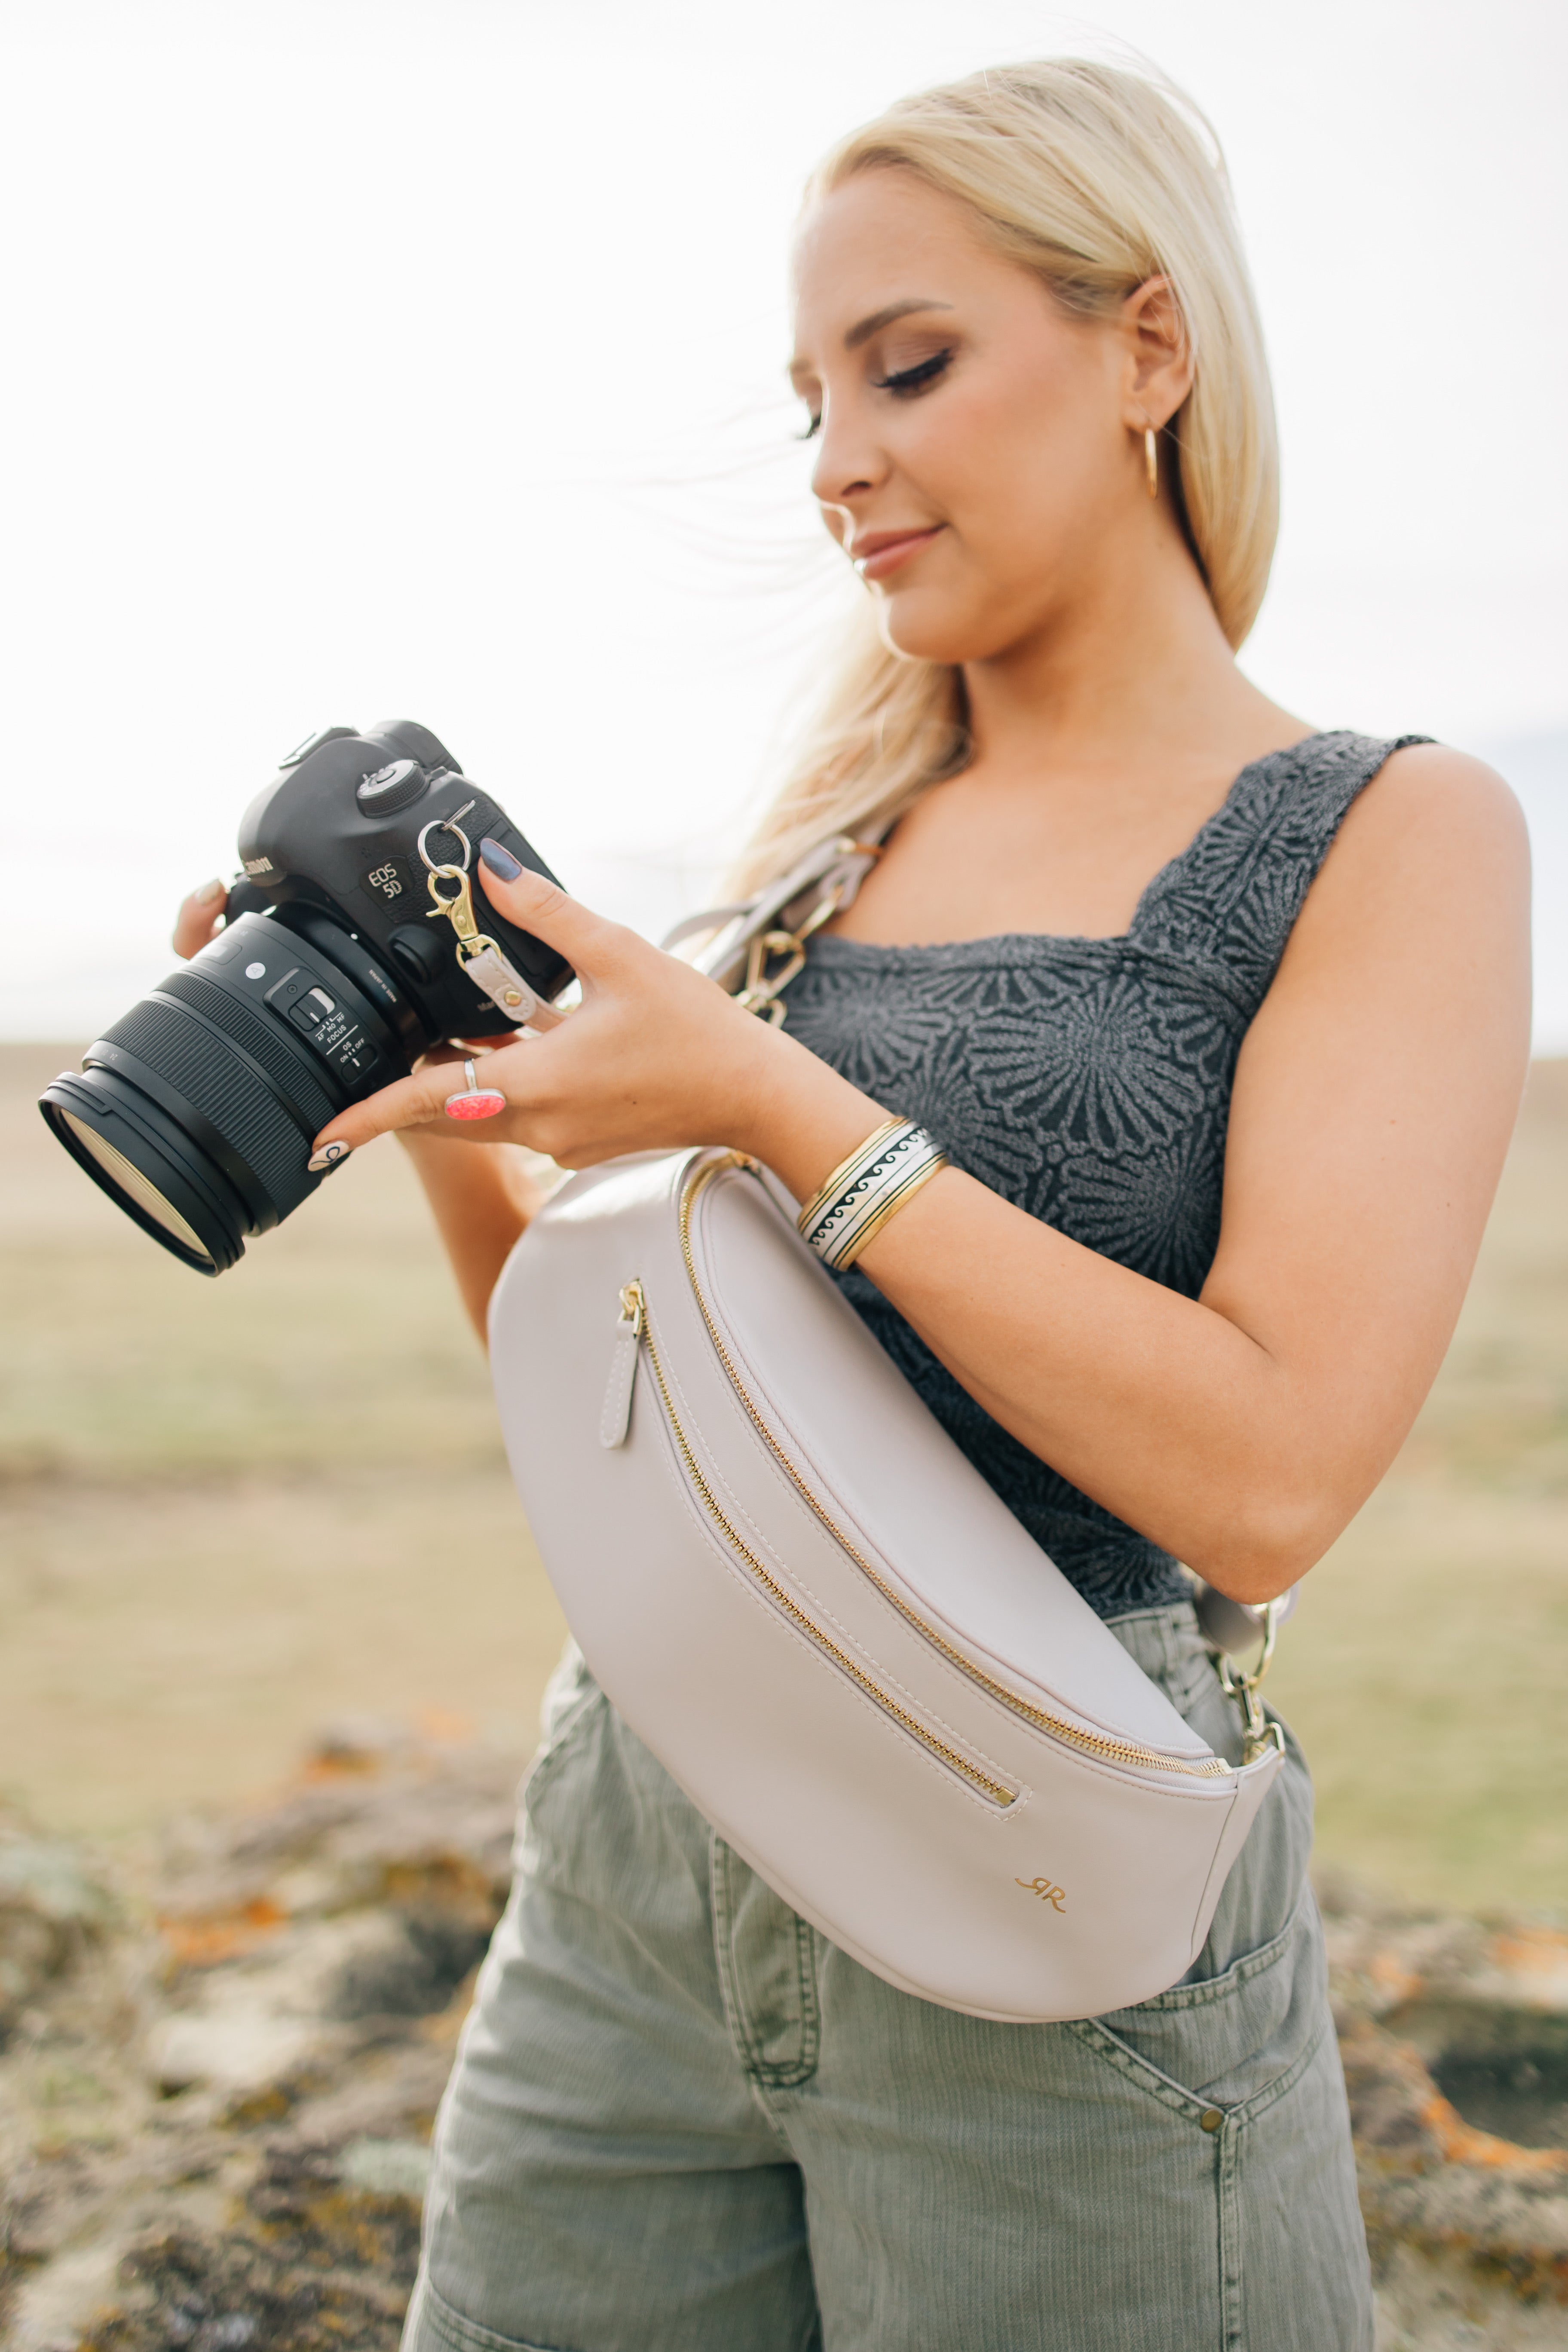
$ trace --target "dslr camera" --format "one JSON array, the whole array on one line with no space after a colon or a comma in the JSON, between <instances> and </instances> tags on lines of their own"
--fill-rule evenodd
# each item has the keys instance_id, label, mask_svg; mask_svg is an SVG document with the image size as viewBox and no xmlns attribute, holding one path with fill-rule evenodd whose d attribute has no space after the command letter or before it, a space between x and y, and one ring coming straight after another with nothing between
<instances>
[{"instance_id":1,"label":"dslr camera","mask_svg":"<svg viewBox=\"0 0 1568 2352\"><path fill-rule=\"evenodd\" d=\"M505 920L479 896L476 844L488 835L538 875L555 878L495 801L470 781L435 735L415 722L397 719L364 731L332 726L302 743L252 803L239 828L243 875L230 890L226 925L212 942L128 1012L87 1050L81 1073L65 1073L44 1090L39 1108L65 1148L130 1217L184 1264L215 1276L239 1259L247 1237L274 1228L325 1180L306 1168L315 1133L340 1111L402 1077L437 1040L508 1034L569 983L573 968L551 948Z\"/></svg>"}]
</instances>

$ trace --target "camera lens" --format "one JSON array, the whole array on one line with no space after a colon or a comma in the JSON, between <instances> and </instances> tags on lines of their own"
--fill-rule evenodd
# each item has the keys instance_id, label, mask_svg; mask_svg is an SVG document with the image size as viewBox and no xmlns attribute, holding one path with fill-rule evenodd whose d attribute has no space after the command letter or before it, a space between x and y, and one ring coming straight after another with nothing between
<instances>
[{"instance_id":1,"label":"camera lens","mask_svg":"<svg viewBox=\"0 0 1568 2352\"><path fill-rule=\"evenodd\" d=\"M314 1137L339 1111L408 1072L412 1017L405 998L363 948L315 909L300 908L298 927L289 915L241 915L207 948L118 1020L88 1051L81 1074L67 1073L46 1089L39 1108L72 1156L136 1223L184 1263L210 1276L224 1271L243 1254L245 1236L270 1230L323 1181L306 1168Z\"/></svg>"},{"instance_id":2,"label":"camera lens","mask_svg":"<svg viewBox=\"0 0 1568 2352\"><path fill-rule=\"evenodd\" d=\"M122 1196L198 1263L217 1266L212 1251L148 1173L74 1111L64 1110L62 1119L82 1150L104 1175L107 1189Z\"/></svg>"}]
</instances>

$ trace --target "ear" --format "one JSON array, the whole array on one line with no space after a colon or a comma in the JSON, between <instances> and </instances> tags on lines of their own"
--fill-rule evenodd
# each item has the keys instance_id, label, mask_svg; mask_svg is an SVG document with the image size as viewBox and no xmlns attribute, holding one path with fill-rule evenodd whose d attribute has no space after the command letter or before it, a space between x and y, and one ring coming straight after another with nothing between
<instances>
[{"instance_id":1,"label":"ear","mask_svg":"<svg viewBox=\"0 0 1568 2352\"><path fill-rule=\"evenodd\" d=\"M1131 431L1162 430L1181 406L1192 388L1194 370L1190 336L1173 290L1167 278L1159 275L1146 279L1124 300L1119 319L1125 346L1124 373L1125 422Z\"/></svg>"}]
</instances>

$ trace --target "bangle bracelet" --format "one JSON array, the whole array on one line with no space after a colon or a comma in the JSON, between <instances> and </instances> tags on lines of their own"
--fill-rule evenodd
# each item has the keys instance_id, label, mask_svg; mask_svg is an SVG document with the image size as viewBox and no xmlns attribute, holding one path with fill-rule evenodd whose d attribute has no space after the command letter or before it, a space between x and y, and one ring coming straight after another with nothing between
<instances>
[{"instance_id":1,"label":"bangle bracelet","mask_svg":"<svg viewBox=\"0 0 1568 2352\"><path fill-rule=\"evenodd\" d=\"M924 1129L912 1121L894 1119L883 1123L836 1168L799 1216L796 1226L807 1244L831 1270L847 1271L886 1223L928 1181L950 1164L947 1155Z\"/></svg>"}]
</instances>

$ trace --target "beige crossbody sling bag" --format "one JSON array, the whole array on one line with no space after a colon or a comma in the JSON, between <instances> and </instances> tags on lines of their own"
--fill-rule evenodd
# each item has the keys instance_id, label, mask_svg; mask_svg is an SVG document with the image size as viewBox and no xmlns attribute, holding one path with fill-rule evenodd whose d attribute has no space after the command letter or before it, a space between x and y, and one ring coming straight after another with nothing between
<instances>
[{"instance_id":1,"label":"beige crossbody sling bag","mask_svg":"<svg viewBox=\"0 0 1568 2352\"><path fill-rule=\"evenodd\" d=\"M821 1932L892 1985L970 2014L1018 2021L1077 2019L1137 2002L1175 1983L1200 1950L1225 1879L1281 1760L1280 1739L1247 1692L1247 1760L1234 1768L1200 1740L951 1441L797 1234L787 1199L764 1171L734 1152L695 1150L627 1158L569 1179L513 1250L491 1304L492 1370L512 1471L553 1585L591 1670L616 1707L721 1835ZM804 934L779 893L731 916L703 963L763 1011ZM859 845L831 844L792 895L822 905Z\"/></svg>"}]
</instances>

